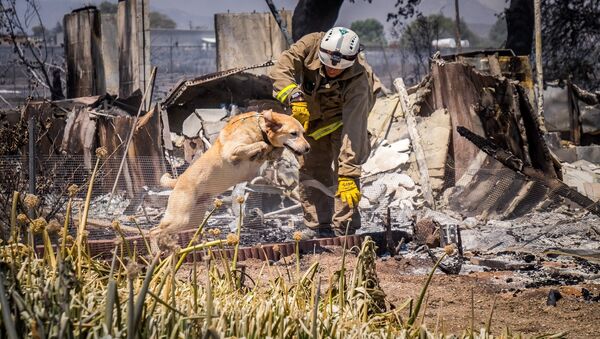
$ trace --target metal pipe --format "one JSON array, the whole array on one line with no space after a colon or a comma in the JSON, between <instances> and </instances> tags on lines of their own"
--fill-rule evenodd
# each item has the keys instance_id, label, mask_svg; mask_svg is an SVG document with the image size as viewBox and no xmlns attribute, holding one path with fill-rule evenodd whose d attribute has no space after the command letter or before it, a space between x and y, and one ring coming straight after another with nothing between
<instances>
[{"instance_id":1,"label":"metal pipe","mask_svg":"<svg viewBox=\"0 0 600 339\"><path fill-rule=\"evenodd\" d=\"M544 101L543 94L543 77L542 54L542 43L541 28L542 24L541 5L541 0L534 0L534 13L535 21L534 19L535 29L535 60L536 66L537 86L538 88L537 93L537 97L538 119L541 120L539 125L541 129L544 134L546 133L543 117L544 110L543 105Z\"/></svg>"}]
</instances>

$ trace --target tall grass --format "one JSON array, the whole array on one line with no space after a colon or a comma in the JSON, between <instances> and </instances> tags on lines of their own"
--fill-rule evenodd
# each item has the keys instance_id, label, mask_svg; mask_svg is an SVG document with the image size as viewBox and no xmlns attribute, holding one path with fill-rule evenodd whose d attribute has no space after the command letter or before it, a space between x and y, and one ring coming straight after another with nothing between
<instances>
[{"instance_id":1,"label":"tall grass","mask_svg":"<svg viewBox=\"0 0 600 339\"><path fill-rule=\"evenodd\" d=\"M187 248L172 247L148 257L137 256L135 250L123 251L123 241L116 244L111 261L92 259L87 251L85 235L78 235L77 241L67 241L65 233L59 240L57 251L45 251L42 257L34 257L32 248L19 243L16 226L10 231L16 234L0 248L1 261L0 268L0 337L63 338L207 338L211 337L282 338L308 338L325 337L348 338L446 338L446 334L430 332L415 323L433 274L429 276L412 310L411 298L392 310L386 299L376 273L375 243L367 237L358 251L357 262L353 269L347 269L345 260L346 246L341 266L332 277L322 277L319 262L314 262L301 273L300 254L296 253L296 276L283 275L266 261L255 280L247 279L237 266L237 255L231 261L220 254L225 246L234 246L234 254L238 252L240 223L237 234L224 239L207 238L203 229L205 220ZM456 338L513 338L510 332L493 336L489 332L489 320L487 327L478 333L468 331ZM195 255L193 264L183 265L184 256L201 249L204 256L199 263ZM15 207L11 214L12 225L18 220ZM85 231L85 217L77 229Z\"/></svg>"}]
</instances>

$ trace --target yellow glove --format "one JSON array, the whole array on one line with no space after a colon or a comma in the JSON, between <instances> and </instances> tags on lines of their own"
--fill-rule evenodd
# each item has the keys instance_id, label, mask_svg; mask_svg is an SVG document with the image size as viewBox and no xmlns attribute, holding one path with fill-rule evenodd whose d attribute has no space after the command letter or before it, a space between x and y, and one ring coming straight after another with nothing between
<instances>
[{"instance_id":1,"label":"yellow glove","mask_svg":"<svg viewBox=\"0 0 600 339\"><path fill-rule=\"evenodd\" d=\"M290 103L291 111L292 112L291 116L300 122L303 126L305 131L308 130L308 126L309 122L310 114L307 107L307 102L305 101L295 101L297 102L292 102Z\"/></svg>"},{"instance_id":2,"label":"yellow glove","mask_svg":"<svg viewBox=\"0 0 600 339\"><path fill-rule=\"evenodd\" d=\"M351 209L358 205L358 203L361 198L361 194L358 188L355 183L354 179L347 177L339 177L338 182L338 189L335 196L339 196L342 201L347 203Z\"/></svg>"}]
</instances>

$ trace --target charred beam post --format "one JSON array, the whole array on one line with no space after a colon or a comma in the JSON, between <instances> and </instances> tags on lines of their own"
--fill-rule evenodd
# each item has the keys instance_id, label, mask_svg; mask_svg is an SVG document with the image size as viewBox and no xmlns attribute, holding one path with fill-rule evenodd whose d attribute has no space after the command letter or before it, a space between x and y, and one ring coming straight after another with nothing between
<instances>
[{"instance_id":1,"label":"charred beam post","mask_svg":"<svg viewBox=\"0 0 600 339\"><path fill-rule=\"evenodd\" d=\"M563 182L557 178L549 177L543 172L530 166L525 164L522 160L510 152L501 148L489 140L474 133L468 129L462 126L458 126L457 131L460 135L467 139L484 152L512 170L526 177L531 180L537 181L546 186L553 192L579 205L594 214L600 216L600 204L594 201L575 190L569 187Z\"/></svg>"},{"instance_id":2,"label":"charred beam post","mask_svg":"<svg viewBox=\"0 0 600 339\"><path fill-rule=\"evenodd\" d=\"M537 88L538 86L537 95L537 116L540 120L540 125L543 133L546 134L547 132L545 128L544 120L543 115L544 110L543 106L544 100L543 94L544 88L543 74L542 57L542 38L541 27L542 25L541 0L534 0L535 36L535 62L536 66Z\"/></svg>"},{"instance_id":3,"label":"charred beam post","mask_svg":"<svg viewBox=\"0 0 600 339\"><path fill-rule=\"evenodd\" d=\"M400 97L400 105L405 115L409 134L415 155L419 171L420 184L422 189L424 198L428 205L433 209L435 209L435 200L434 202L431 186L429 180L429 173L423 149L421 145L420 138L417 128L416 120L412 112L408 99L408 94L402 78L398 78L394 81L394 85Z\"/></svg>"},{"instance_id":4,"label":"charred beam post","mask_svg":"<svg viewBox=\"0 0 600 339\"><path fill-rule=\"evenodd\" d=\"M569 110L570 124L570 133L571 141L576 145L580 145L581 137L581 124L579 120L580 116L580 111L577 98L576 98L571 80L572 79L567 79L567 98Z\"/></svg>"},{"instance_id":5,"label":"charred beam post","mask_svg":"<svg viewBox=\"0 0 600 339\"><path fill-rule=\"evenodd\" d=\"M284 36L288 44L288 46L293 44L293 40L289 31L288 31L286 22L282 19L274 4L272 0L266 0L268 6L273 16Z\"/></svg>"}]
</instances>

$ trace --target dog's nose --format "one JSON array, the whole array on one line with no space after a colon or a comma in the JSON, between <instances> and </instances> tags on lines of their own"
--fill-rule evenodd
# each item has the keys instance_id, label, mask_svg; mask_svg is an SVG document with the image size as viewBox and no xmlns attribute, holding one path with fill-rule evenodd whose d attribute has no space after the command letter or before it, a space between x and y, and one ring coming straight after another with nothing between
<instances>
[{"instance_id":1,"label":"dog's nose","mask_svg":"<svg viewBox=\"0 0 600 339\"><path fill-rule=\"evenodd\" d=\"M306 145L304 152L304 153L308 153L309 152L311 148L310 145Z\"/></svg>"}]
</instances>

